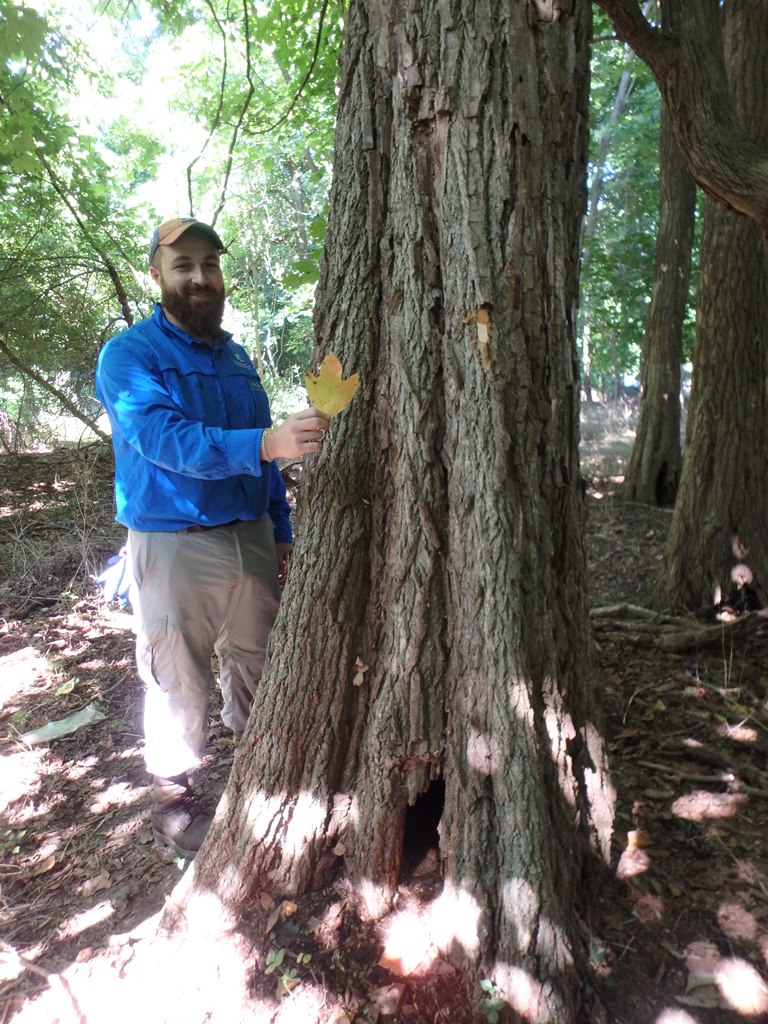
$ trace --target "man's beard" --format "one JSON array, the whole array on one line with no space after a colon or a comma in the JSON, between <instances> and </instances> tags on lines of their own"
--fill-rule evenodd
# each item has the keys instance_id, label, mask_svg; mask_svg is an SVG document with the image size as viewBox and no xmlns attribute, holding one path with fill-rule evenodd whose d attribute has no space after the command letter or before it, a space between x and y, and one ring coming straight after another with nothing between
<instances>
[{"instance_id":1,"label":"man's beard","mask_svg":"<svg viewBox=\"0 0 768 1024\"><path fill-rule=\"evenodd\" d=\"M164 310L172 315L189 335L196 338L215 338L219 333L223 317L225 298L224 290L218 291L210 287L189 287L182 292L168 288L161 282L161 303Z\"/></svg>"}]
</instances>

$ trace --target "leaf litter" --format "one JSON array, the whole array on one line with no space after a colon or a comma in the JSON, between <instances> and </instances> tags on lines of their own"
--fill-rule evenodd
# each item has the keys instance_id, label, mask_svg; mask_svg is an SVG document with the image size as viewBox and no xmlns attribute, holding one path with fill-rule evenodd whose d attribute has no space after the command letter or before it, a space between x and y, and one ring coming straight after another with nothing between
<instances>
[{"instance_id":1,"label":"leaf litter","mask_svg":"<svg viewBox=\"0 0 768 1024\"><path fill-rule=\"evenodd\" d=\"M629 643L617 632L597 628L597 685L601 688L613 779L618 795L612 869L585 925L591 952L584 1007L589 1019L614 1024L648 1024L666 1013L694 1013L696 1024L735 1024L765 1016L768 949L768 728L764 640L743 631L726 651L707 648L665 652L650 640ZM0 1001L3 1023L18 1020L71 964L86 969L103 958L123 965L180 877L178 864L150 841L145 770L141 756L140 685L134 670L130 614L105 607L88 585L71 594L74 555L61 551L51 558L58 567L32 586L16 573L2 589L0 668L3 771L0 783L0 923L4 944L0 956ZM412 1024L465 1024L482 1020L482 993L462 994L443 960L434 976L399 976L380 964L386 947L380 930L356 919L344 886L284 906L263 892L254 910L283 942L293 999L305 977L323 977L331 1014L340 1020L398 1020ZM587 495L590 605L595 609L622 603L639 608L650 607L650 587L669 523L669 512L616 502L609 479L593 481ZM2 456L2 500L16 520L34 516L38 533L49 526L48 545L61 544L61 480L78 476L61 452L56 457ZM95 574L123 543L122 531L111 520L111 460L106 448L96 459L94 510L88 524ZM194 782L212 802L219 798L233 754L232 743L214 716L209 733L211 755ZM95 701L108 718L34 749L18 743L20 734L80 711ZM433 855L424 872L401 881L401 902L419 907L422 893L440 891L439 858ZM255 964L254 986L265 978Z\"/></svg>"}]
</instances>

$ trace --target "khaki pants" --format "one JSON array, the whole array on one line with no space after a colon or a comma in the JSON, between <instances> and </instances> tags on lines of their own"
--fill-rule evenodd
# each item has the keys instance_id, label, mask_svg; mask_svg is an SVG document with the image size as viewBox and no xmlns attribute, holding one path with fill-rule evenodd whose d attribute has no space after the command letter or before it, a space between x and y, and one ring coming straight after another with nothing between
<instances>
[{"instance_id":1,"label":"khaki pants","mask_svg":"<svg viewBox=\"0 0 768 1024\"><path fill-rule=\"evenodd\" d=\"M271 520L266 515L258 520L205 531L184 530L174 533L129 531L129 554L134 583L131 596L136 618L138 672L146 686L144 725L146 765L150 774L173 777L200 763L205 753L210 688L214 680L210 661L214 652L218 655L223 702L222 719L233 732L243 730L262 673L269 634L276 616L280 597L277 561Z\"/></svg>"}]
</instances>

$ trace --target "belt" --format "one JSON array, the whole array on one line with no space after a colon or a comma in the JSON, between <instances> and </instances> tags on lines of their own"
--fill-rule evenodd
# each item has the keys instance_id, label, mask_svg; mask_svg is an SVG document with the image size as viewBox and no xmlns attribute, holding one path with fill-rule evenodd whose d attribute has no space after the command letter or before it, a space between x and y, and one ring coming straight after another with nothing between
<instances>
[{"instance_id":1,"label":"belt","mask_svg":"<svg viewBox=\"0 0 768 1024\"><path fill-rule=\"evenodd\" d=\"M212 525L204 525L198 524L192 525L187 528L187 532L205 532L223 528L232 527L244 521L239 519L236 519L225 523Z\"/></svg>"}]
</instances>

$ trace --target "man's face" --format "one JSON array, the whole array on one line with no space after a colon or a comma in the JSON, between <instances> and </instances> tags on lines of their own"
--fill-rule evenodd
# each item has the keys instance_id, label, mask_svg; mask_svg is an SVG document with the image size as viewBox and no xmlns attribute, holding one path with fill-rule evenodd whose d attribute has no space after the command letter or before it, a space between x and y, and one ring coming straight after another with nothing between
<instances>
[{"instance_id":1,"label":"man's face","mask_svg":"<svg viewBox=\"0 0 768 1024\"><path fill-rule=\"evenodd\" d=\"M168 318L192 337L211 342L217 337L222 323L225 293L219 254L215 245L204 233L190 228L174 244L158 248L154 263L150 268L151 277L161 286L161 304Z\"/></svg>"}]
</instances>

